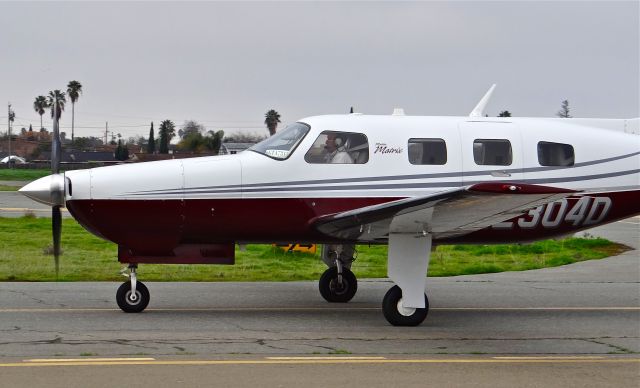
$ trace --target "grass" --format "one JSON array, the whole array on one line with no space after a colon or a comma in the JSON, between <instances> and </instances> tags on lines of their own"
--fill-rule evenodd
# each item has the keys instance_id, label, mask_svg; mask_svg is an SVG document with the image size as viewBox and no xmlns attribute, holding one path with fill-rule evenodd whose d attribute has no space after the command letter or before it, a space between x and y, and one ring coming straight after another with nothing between
<instances>
[{"instance_id":1,"label":"grass","mask_svg":"<svg viewBox=\"0 0 640 388\"><path fill-rule=\"evenodd\" d=\"M0 191L16 191L20 189L20 187L19 186L15 186L5 185L0 184Z\"/></svg>"},{"instance_id":2,"label":"grass","mask_svg":"<svg viewBox=\"0 0 640 388\"><path fill-rule=\"evenodd\" d=\"M571 238L564 240L549 240L527 245L476 245L440 246L432 254L429 271L429 276L449 276L508 271L517 271L556 266L615 255L625 251L626 247L601 239L585 239ZM236 251L236 265L142 265L140 272L145 281L272 281L317 280L326 268L318 254L286 253L269 245L248 245L246 251ZM53 257L46 253L51 243L50 219L32 217L18 218L0 218L0 281L55 281ZM115 244L101 240L87 232L74 219L63 219L62 250L59 281L116 281L125 279L119 272L122 266L117 260L117 250ZM387 246L358 246L358 259L352 268L359 278L380 278L386 276Z\"/></svg>"},{"instance_id":3,"label":"grass","mask_svg":"<svg viewBox=\"0 0 640 388\"><path fill-rule=\"evenodd\" d=\"M31 181L51 174L51 169L39 169L5 168L0 168L0 181L5 180L18 181L22 180L27 181Z\"/></svg>"}]
</instances>

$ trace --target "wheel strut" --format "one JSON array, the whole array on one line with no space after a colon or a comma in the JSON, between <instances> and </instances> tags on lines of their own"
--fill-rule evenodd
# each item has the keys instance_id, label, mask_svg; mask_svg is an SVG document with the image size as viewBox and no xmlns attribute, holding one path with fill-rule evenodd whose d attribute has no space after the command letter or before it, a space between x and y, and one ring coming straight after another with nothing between
<instances>
[{"instance_id":1,"label":"wheel strut","mask_svg":"<svg viewBox=\"0 0 640 388\"><path fill-rule=\"evenodd\" d=\"M137 281L137 273L136 275L137 268L137 264L130 264L128 268L130 272L129 275L131 286L131 293L130 297L131 301L136 301L137 299L136 289Z\"/></svg>"}]
</instances>

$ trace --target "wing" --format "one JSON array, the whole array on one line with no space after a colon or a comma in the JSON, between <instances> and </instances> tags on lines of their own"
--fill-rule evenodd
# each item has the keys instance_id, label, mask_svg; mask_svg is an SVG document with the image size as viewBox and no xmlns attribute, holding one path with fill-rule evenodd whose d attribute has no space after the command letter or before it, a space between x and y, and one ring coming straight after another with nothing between
<instances>
[{"instance_id":1,"label":"wing","mask_svg":"<svg viewBox=\"0 0 640 388\"><path fill-rule=\"evenodd\" d=\"M311 221L311 226L323 234L335 238L356 242L381 242L387 240L389 233L431 233L437 239L461 236L513 218L537 206L569 196L578 191L544 186L507 183L482 183L438 193L429 196L409 198L320 217Z\"/></svg>"}]
</instances>

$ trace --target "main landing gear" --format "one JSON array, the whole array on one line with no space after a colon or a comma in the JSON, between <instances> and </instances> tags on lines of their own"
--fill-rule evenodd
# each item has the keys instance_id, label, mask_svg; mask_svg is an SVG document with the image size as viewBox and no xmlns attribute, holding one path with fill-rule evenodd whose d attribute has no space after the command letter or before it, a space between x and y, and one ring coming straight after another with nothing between
<instances>
[{"instance_id":1,"label":"main landing gear","mask_svg":"<svg viewBox=\"0 0 640 388\"><path fill-rule=\"evenodd\" d=\"M383 298L382 307L384 317L386 318L388 322L395 326L417 326L425 320L427 316L429 308L429 304L426 292L424 295L424 301L425 307L421 308L405 307L403 303L402 290L397 285L390 288Z\"/></svg>"},{"instance_id":2,"label":"main landing gear","mask_svg":"<svg viewBox=\"0 0 640 388\"><path fill-rule=\"evenodd\" d=\"M350 269L352 263L354 260L355 245L323 245L322 259L329 267L322 275L319 281L319 290L322 297L327 301L333 303L344 303L348 302L355 296L357 289L357 281L356 277Z\"/></svg>"},{"instance_id":3,"label":"main landing gear","mask_svg":"<svg viewBox=\"0 0 640 388\"><path fill-rule=\"evenodd\" d=\"M138 282L136 274L137 266L136 264L130 264L128 268L130 274L122 273L126 276L130 278L130 280L123 283L118 289L116 295L117 304L125 313L138 313L143 311L148 306L150 299L150 294L146 286L142 282Z\"/></svg>"},{"instance_id":4,"label":"main landing gear","mask_svg":"<svg viewBox=\"0 0 640 388\"><path fill-rule=\"evenodd\" d=\"M384 296L382 306L383 314L389 323L395 326L416 326L420 324L426 319L429 308L429 302L427 296L424 292L426 284L426 276L431 250L432 235L425 233L418 235L412 234L390 233L389 237L388 260L388 277L396 284Z\"/></svg>"}]
</instances>

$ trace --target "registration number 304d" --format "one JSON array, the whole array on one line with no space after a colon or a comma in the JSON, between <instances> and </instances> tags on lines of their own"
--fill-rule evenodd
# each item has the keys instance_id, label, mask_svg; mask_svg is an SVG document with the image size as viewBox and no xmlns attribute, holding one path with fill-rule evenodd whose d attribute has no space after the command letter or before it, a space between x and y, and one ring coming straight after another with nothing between
<instances>
[{"instance_id":1,"label":"registration number 304d","mask_svg":"<svg viewBox=\"0 0 640 388\"><path fill-rule=\"evenodd\" d=\"M611 208L612 202L609 197L591 197L585 196L574 202L564 199L548 203L529 210L527 214L518 218L517 220L504 222L493 225L493 229L512 229L516 227L523 229L534 229L541 225L544 228L556 228L565 223L575 227L594 225L602 221L608 214Z\"/></svg>"}]
</instances>

